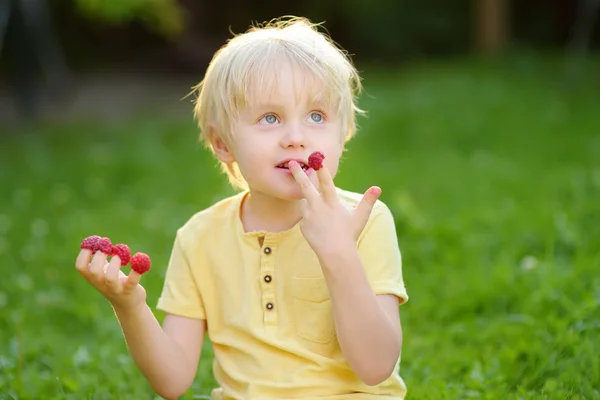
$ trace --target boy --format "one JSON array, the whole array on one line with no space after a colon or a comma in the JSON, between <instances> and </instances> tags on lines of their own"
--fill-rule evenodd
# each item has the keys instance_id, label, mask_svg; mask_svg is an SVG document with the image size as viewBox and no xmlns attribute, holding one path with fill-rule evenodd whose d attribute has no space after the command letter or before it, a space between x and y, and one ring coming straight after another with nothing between
<instances>
[{"instance_id":1,"label":"boy","mask_svg":"<svg viewBox=\"0 0 600 400\"><path fill-rule=\"evenodd\" d=\"M407 302L393 218L388 208L378 200L381 190L372 186L363 196L339 189L333 183L345 142L356 133L355 115L362 111L354 104L361 82L350 60L305 18L279 19L235 37L215 54L202 82L195 88L199 93L194 110L201 132L201 138L221 163L230 180L241 192L195 214L177 232L158 308L166 313L162 328L146 304L146 297L137 272L119 276L119 257L113 257L108 264L103 253L82 250L76 263L78 270L110 300L121 326L133 359L154 390L164 398L177 398L189 389L196 374L205 332L210 337L215 355L213 372L219 385L212 393L212 399L404 399L406 388L398 373L402 339L398 305ZM314 151L324 154L323 167L310 168L308 158Z\"/></svg>"}]
</instances>

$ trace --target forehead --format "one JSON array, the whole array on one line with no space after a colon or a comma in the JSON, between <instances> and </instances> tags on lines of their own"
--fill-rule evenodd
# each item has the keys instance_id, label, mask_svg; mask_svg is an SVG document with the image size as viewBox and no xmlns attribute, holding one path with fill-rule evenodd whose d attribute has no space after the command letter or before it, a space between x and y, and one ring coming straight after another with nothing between
<instances>
[{"instance_id":1,"label":"forehead","mask_svg":"<svg viewBox=\"0 0 600 400\"><path fill-rule=\"evenodd\" d=\"M329 76L317 65L309 65L286 59L275 59L268 62L258 63L247 69L241 101L244 108L250 108L273 105L303 104L318 104L322 106L333 106L338 100L335 88Z\"/></svg>"}]
</instances>

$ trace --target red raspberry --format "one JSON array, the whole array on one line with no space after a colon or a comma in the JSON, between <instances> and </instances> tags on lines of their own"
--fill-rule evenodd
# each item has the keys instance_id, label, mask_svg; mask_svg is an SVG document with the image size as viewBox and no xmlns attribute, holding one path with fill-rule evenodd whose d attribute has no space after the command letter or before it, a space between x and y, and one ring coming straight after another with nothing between
<instances>
[{"instance_id":1,"label":"red raspberry","mask_svg":"<svg viewBox=\"0 0 600 400\"><path fill-rule=\"evenodd\" d=\"M107 255L111 255L112 253L112 244L109 238L105 237L104 237L99 240L97 247L97 249Z\"/></svg>"},{"instance_id":2,"label":"red raspberry","mask_svg":"<svg viewBox=\"0 0 600 400\"><path fill-rule=\"evenodd\" d=\"M112 247L112 250L111 255L114 256L118 256L121 262L121 266L123 266L127 265L130 261L131 255L129 247L125 244L117 244Z\"/></svg>"},{"instance_id":3,"label":"red raspberry","mask_svg":"<svg viewBox=\"0 0 600 400\"><path fill-rule=\"evenodd\" d=\"M325 157L322 152L313 152L309 157L308 159L308 163L309 167L315 170L315 171L320 169L321 167L322 169L322 163Z\"/></svg>"},{"instance_id":4,"label":"red raspberry","mask_svg":"<svg viewBox=\"0 0 600 400\"><path fill-rule=\"evenodd\" d=\"M101 237L97 235L93 235L84 239L80 245L81 249L88 249L92 251L92 253L95 253L98 249L98 244L101 239Z\"/></svg>"},{"instance_id":5,"label":"red raspberry","mask_svg":"<svg viewBox=\"0 0 600 400\"><path fill-rule=\"evenodd\" d=\"M132 256L130 261L132 270L140 274L142 274L150 270L151 266L151 261L148 255L144 253L138 252Z\"/></svg>"}]
</instances>

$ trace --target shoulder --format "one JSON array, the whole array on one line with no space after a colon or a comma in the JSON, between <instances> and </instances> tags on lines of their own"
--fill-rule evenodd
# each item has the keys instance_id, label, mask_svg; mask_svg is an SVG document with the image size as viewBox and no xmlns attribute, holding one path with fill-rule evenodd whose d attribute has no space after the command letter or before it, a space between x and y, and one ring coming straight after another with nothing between
<instances>
[{"instance_id":1,"label":"shoulder","mask_svg":"<svg viewBox=\"0 0 600 400\"><path fill-rule=\"evenodd\" d=\"M177 239L185 243L195 242L203 236L214 234L217 229L228 225L234 222L238 214L240 202L244 194L243 192L224 198L218 201L210 206L195 213L177 230Z\"/></svg>"}]
</instances>

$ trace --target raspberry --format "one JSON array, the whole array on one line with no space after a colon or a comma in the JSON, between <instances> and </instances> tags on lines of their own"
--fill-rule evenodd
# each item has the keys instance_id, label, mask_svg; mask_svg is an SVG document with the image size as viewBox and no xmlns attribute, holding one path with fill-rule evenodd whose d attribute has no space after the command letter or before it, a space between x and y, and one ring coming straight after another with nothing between
<instances>
[{"instance_id":1,"label":"raspberry","mask_svg":"<svg viewBox=\"0 0 600 400\"><path fill-rule=\"evenodd\" d=\"M98 250L98 246L99 242L101 239L101 237L97 235L93 235L84 239L81 244L81 249L88 249L92 251L94 253Z\"/></svg>"},{"instance_id":2,"label":"raspberry","mask_svg":"<svg viewBox=\"0 0 600 400\"><path fill-rule=\"evenodd\" d=\"M132 256L130 261L132 270L140 274L142 274L150 270L151 266L151 261L148 255L144 253L138 252Z\"/></svg>"},{"instance_id":3,"label":"raspberry","mask_svg":"<svg viewBox=\"0 0 600 400\"><path fill-rule=\"evenodd\" d=\"M99 240L97 247L97 249L104 253L104 254L108 255L112 254L112 244L109 238L105 237L104 237Z\"/></svg>"},{"instance_id":4,"label":"raspberry","mask_svg":"<svg viewBox=\"0 0 600 400\"><path fill-rule=\"evenodd\" d=\"M118 256L121 262L121 266L123 266L127 265L130 261L131 255L129 247L125 244L119 244L112 246L112 250L111 255L116 256Z\"/></svg>"},{"instance_id":5,"label":"raspberry","mask_svg":"<svg viewBox=\"0 0 600 400\"><path fill-rule=\"evenodd\" d=\"M309 167L315 170L315 171L320 169L321 167L322 169L322 165L323 159L326 157L320 152L314 152L309 156L308 161L308 163Z\"/></svg>"}]
</instances>

